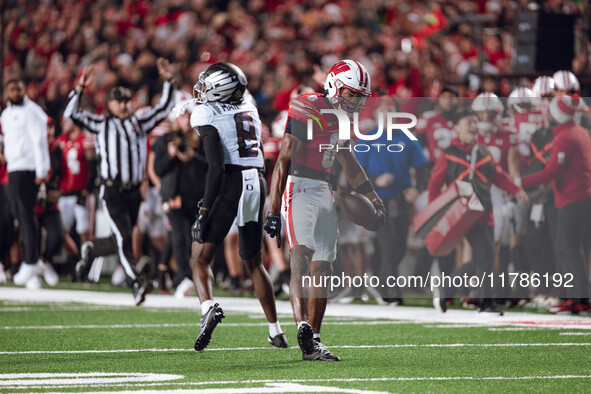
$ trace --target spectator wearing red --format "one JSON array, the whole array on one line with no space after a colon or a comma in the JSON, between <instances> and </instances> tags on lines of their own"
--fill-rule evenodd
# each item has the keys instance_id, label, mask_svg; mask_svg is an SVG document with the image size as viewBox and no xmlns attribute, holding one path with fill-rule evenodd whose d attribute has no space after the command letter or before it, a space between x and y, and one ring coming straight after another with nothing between
<instances>
[{"instance_id":1,"label":"spectator wearing red","mask_svg":"<svg viewBox=\"0 0 591 394\"><path fill-rule=\"evenodd\" d=\"M562 265L559 269L564 274L569 273L573 275L573 288L568 289L569 299L558 308L557 312L583 312L589 310L589 290L587 260L586 260L588 233L591 229L591 137L587 130L575 124L574 117L580 100L576 97L563 96L552 99L549 108L549 116L555 139L550 158L543 170L521 178L521 184L525 187L537 185L552 181L555 203L558 209L557 230L557 256Z\"/></svg>"}]
</instances>

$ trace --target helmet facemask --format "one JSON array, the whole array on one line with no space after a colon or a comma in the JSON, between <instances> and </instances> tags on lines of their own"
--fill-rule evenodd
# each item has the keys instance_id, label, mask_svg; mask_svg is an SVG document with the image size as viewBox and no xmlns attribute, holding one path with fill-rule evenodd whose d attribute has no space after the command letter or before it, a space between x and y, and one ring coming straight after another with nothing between
<instances>
[{"instance_id":1,"label":"helmet facemask","mask_svg":"<svg viewBox=\"0 0 591 394\"><path fill-rule=\"evenodd\" d=\"M213 84L206 79L205 72L201 72L199 76L198 80L194 86L193 91L193 95L197 103L203 103L207 102L207 91L213 88Z\"/></svg>"}]
</instances>

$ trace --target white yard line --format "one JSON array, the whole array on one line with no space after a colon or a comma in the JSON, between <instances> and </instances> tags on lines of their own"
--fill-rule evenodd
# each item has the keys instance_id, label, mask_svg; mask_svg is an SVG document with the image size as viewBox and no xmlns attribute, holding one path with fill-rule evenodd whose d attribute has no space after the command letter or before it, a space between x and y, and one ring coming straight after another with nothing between
<instances>
[{"instance_id":1,"label":"white yard line","mask_svg":"<svg viewBox=\"0 0 591 394\"><path fill-rule=\"evenodd\" d=\"M591 343L577 343L560 342L556 343L508 343L474 344L456 343L448 344L402 344L380 345L331 345L330 348L341 349L377 349L400 348L445 348L484 347L486 348L499 347L568 347L591 346ZM64 350L44 351L40 350L36 351L0 351L0 355L40 354L92 354L115 353L168 352L193 352L193 349L181 348L159 349L153 348L151 349L124 349L102 350ZM222 348L209 348L204 351L246 351L261 350L284 351L273 347L268 346L266 347L244 347ZM299 348L293 346L289 349L299 351Z\"/></svg>"},{"instance_id":2,"label":"white yard line","mask_svg":"<svg viewBox=\"0 0 591 394\"><path fill-rule=\"evenodd\" d=\"M591 335L591 333L585 332L562 332L558 335L565 336L587 336Z\"/></svg>"},{"instance_id":3,"label":"white yard line","mask_svg":"<svg viewBox=\"0 0 591 394\"><path fill-rule=\"evenodd\" d=\"M325 383L348 382L401 382L424 381L485 381L522 380L556 380L579 379L591 379L591 375L547 375L543 376L514 376L504 377L500 376L482 377L469 376L447 377L393 377L371 378L339 378L317 379L269 380L255 380L213 381L169 383L164 382L158 383L116 384L74 385L32 386L26 385L18 385L3 387L6 389L29 389L68 388L131 387L136 388L143 387L166 386L194 386L225 385L248 385L257 384L274 385L282 383ZM231 391L213 391L221 389L180 389L166 390L167 392L184 393L198 392L203 393L213 393L240 392L238 388L232 388ZM162 390L137 390L132 391L109 391L122 394L125 393L163 393ZM325 392L329 391L325 385L319 390L313 390L316 392ZM108 391L99 391L95 394L105 393ZM266 392L259 389L252 392ZM95 392L86 392L90 394Z\"/></svg>"}]
</instances>

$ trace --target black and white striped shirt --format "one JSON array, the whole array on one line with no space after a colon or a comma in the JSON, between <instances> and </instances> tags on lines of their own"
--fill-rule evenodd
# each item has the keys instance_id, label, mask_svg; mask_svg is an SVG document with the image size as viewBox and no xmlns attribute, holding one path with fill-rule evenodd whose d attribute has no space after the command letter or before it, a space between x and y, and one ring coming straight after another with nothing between
<instances>
[{"instance_id":1,"label":"black and white striped shirt","mask_svg":"<svg viewBox=\"0 0 591 394\"><path fill-rule=\"evenodd\" d=\"M96 135L97 152L99 156L99 176L103 182L109 180L115 183L137 185L142 181L147 159L147 135L162 121L167 117L175 104L174 95L175 87L168 82L164 82L162 97L159 103L154 107L140 114L133 114L124 121L111 115L99 115L90 113L79 108L80 97L83 90L75 89L69 95L64 116L80 127Z\"/></svg>"}]
</instances>

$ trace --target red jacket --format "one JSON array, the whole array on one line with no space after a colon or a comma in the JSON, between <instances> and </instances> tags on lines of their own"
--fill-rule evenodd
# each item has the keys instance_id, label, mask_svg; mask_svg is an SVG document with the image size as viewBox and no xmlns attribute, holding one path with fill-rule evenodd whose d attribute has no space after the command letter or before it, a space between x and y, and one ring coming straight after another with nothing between
<instances>
[{"instance_id":1,"label":"red jacket","mask_svg":"<svg viewBox=\"0 0 591 394\"><path fill-rule=\"evenodd\" d=\"M441 194L442 186L447 183L446 178L449 180L455 179L456 175L452 169L452 174L447 174L448 170L448 160L445 154L440 155L435 163L428 186L428 191L429 203ZM487 179L487 183L491 183L512 194L515 194L521 190L512 180L499 164L493 160L492 163L492 179ZM451 146L456 147L467 154L471 153L473 146L462 143L458 138L452 140ZM488 215L483 217L482 222L492 226L493 222L492 211Z\"/></svg>"},{"instance_id":2,"label":"red jacket","mask_svg":"<svg viewBox=\"0 0 591 394\"><path fill-rule=\"evenodd\" d=\"M555 127L553 133L555 137L550 159L543 170L522 178L522 187L538 185L552 181L556 208L572 203L591 198L591 137L588 131L572 122Z\"/></svg>"}]
</instances>

